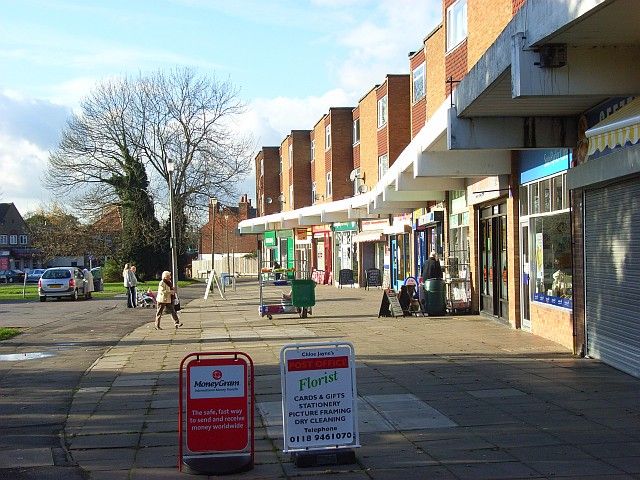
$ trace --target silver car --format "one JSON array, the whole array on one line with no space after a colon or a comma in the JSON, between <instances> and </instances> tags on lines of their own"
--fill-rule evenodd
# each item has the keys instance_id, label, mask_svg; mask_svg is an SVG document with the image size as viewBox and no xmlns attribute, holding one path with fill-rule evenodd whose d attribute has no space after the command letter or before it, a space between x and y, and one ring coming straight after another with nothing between
<instances>
[{"instance_id":1,"label":"silver car","mask_svg":"<svg viewBox=\"0 0 640 480\"><path fill-rule=\"evenodd\" d=\"M76 301L81 296L88 298L89 294L86 288L86 283L82 271L77 267L56 267L47 269L42 275L38 283L39 298L41 302L45 302L47 298L56 298L69 297Z\"/></svg>"}]
</instances>

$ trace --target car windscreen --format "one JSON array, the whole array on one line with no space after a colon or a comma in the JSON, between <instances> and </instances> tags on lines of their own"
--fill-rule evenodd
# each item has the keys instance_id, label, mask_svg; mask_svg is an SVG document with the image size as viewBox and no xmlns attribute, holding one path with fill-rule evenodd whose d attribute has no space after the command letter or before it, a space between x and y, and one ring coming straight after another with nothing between
<instances>
[{"instance_id":1,"label":"car windscreen","mask_svg":"<svg viewBox=\"0 0 640 480\"><path fill-rule=\"evenodd\" d=\"M71 274L69 270L64 270L60 269L62 270L49 270L45 272L42 276L43 279L66 279L71 277Z\"/></svg>"}]
</instances>

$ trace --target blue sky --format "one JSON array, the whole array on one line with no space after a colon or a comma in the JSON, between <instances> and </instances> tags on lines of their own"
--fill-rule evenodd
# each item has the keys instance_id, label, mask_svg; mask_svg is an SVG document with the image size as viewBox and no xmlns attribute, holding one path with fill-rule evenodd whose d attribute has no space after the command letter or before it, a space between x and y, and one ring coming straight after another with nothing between
<instances>
[{"instance_id":1,"label":"blue sky","mask_svg":"<svg viewBox=\"0 0 640 480\"><path fill-rule=\"evenodd\" d=\"M387 73L408 73L408 52L420 48L423 39L441 20L441 0L237 0L0 0L0 165L4 173L0 188L0 201L14 202L23 213L50 202L50 193L40 187L40 179L49 151L55 148L66 119L84 96L102 79L179 66L189 66L233 83L248 106L246 114L239 120L238 129L253 136L258 145L278 145L291 129L310 129L330 106L351 106ZM249 178L244 189L254 197L254 180Z\"/></svg>"}]
</instances>

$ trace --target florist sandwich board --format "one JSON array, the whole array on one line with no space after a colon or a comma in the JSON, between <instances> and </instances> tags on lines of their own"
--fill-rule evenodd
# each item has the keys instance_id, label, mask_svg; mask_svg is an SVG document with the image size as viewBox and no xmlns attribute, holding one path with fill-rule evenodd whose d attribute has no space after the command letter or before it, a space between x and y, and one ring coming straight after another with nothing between
<instances>
[{"instance_id":1,"label":"florist sandwich board","mask_svg":"<svg viewBox=\"0 0 640 480\"><path fill-rule=\"evenodd\" d=\"M291 453L294 461L298 467L313 466L323 464L346 464L355 462L354 447L359 447L356 380L355 375L355 357L353 345L347 342L331 343L288 344L283 347L280 354L281 372L284 445L284 452Z\"/></svg>"},{"instance_id":2,"label":"florist sandwich board","mask_svg":"<svg viewBox=\"0 0 640 480\"><path fill-rule=\"evenodd\" d=\"M186 355L180 365L179 414L179 471L184 465L189 472L216 475L240 472L252 469L254 462L254 383L253 362L249 356L241 352L203 352Z\"/></svg>"}]
</instances>

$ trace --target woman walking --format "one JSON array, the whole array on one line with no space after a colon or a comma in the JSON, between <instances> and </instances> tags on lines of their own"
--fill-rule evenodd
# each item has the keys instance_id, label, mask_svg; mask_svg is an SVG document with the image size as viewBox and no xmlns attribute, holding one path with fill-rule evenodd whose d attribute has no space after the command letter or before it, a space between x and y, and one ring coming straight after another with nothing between
<instances>
[{"instance_id":1,"label":"woman walking","mask_svg":"<svg viewBox=\"0 0 640 480\"><path fill-rule=\"evenodd\" d=\"M159 283L157 297L157 310L155 323L155 327L157 330L161 330L160 322L162 315L165 310L170 313L174 321L174 325L176 329L182 325L176 312L174 306L176 291L173 286L171 278L171 272L165 270L162 274L162 279Z\"/></svg>"},{"instance_id":2,"label":"woman walking","mask_svg":"<svg viewBox=\"0 0 640 480\"><path fill-rule=\"evenodd\" d=\"M136 269L135 266L130 267L127 262L124 267L123 273L124 285L127 290L127 308L135 308L137 305L136 293L137 279L135 273Z\"/></svg>"}]
</instances>

